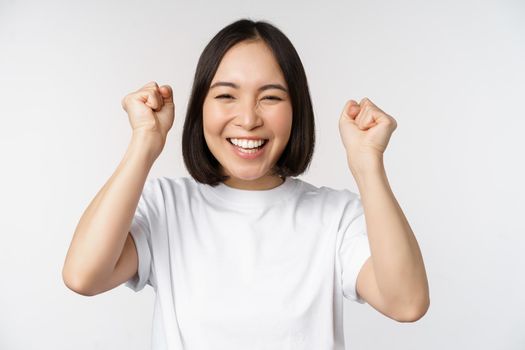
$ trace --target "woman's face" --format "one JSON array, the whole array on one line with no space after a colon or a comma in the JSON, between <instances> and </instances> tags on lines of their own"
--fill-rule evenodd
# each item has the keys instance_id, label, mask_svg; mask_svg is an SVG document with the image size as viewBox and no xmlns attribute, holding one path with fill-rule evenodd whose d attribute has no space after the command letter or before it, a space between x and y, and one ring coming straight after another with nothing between
<instances>
[{"instance_id":1,"label":"woman's face","mask_svg":"<svg viewBox=\"0 0 525 350\"><path fill-rule=\"evenodd\" d=\"M203 105L203 126L205 139L209 149L222 166L222 173L231 177L224 183L231 187L256 190L269 189L277 186L284 181L278 177L270 175L270 171L281 155L290 137L292 121L292 107L288 92L288 88L281 70L269 47L262 41L242 41L232 47L224 56L213 79Z\"/></svg>"}]
</instances>

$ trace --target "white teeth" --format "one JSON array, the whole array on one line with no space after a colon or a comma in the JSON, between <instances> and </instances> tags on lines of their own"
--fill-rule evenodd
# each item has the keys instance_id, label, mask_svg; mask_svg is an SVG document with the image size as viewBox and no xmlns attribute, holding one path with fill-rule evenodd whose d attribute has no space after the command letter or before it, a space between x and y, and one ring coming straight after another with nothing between
<instances>
[{"instance_id":1,"label":"white teeth","mask_svg":"<svg viewBox=\"0 0 525 350\"><path fill-rule=\"evenodd\" d=\"M252 154L257 152L257 150L255 149L247 149L239 148L240 152L245 153Z\"/></svg>"},{"instance_id":2,"label":"white teeth","mask_svg":"<svg viewBox=\"0 0 525 350\"><path fill-rule=\"evenodd\" d=\"M239 139L231 138L231 143L237 146L247 149L256 148L262 145L265 141L263 140L253 140Z\"/></svg>"}]
</instances>

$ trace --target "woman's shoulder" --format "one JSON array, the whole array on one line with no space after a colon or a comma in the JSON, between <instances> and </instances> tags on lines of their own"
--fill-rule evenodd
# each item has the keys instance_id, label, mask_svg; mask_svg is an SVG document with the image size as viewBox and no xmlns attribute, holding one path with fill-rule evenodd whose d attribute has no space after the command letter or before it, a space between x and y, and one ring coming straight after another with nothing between
<instances>
[{"instance_id":1,"label":"woman's shoulder","mask_svg":"<svg viewBox=\"0 0 525 350\"><path fill-rule=\"evenodd\" d=\"M347 188L338 188L334 186L326 185L317 185L301 180L302 184L301 189L297 203L300 207L305 209L308 216L326 224L333 225L344 217L354 217L355 213L359 213L361 205L359 197L357 193Z\"/></svg>"},{"instance_id":2,"label":"woman's shoulder","mask_svg":"<svg viewBox=\"0 0 525 350\"><path fill-rule=\"evenodd\" d=\"M301 179L296 178L297 181L301 182L301 187L302 191L300 191L301 195L311 197L315 197L319 199L334 201L351 201L359 198L359 195L355 192L347 188L338 188L330 186L322 185L315 185L311 183Z\"/></svg>"},{"instance_id":3,"label":"woman's shoulder","mask_svg":"<svg viewBox=\"0 0 525 350\"><path fill-rule=\"evenodd\" d=\"M197 182L193 178L189 177L181 176L176 177L170 176L166 176L149 176L146 181L146 184L152 184L162 186L186 186L195 184Z\"/></svg>"},{"instance_id":4,"label":"woman's shoulder","mask_svg":"<svg viewBox=\"0 0 525 350\"><path fill-rule=\"evenodd\" d=\"M146 181L143 189L143 193L153 195L153 194L164 195L168 193L183 193L185 192L190 193L198 190L198 183L194 179L190 177L178 176L180 177L158 176L150 176Z\"/></svg>"}]
</instances>

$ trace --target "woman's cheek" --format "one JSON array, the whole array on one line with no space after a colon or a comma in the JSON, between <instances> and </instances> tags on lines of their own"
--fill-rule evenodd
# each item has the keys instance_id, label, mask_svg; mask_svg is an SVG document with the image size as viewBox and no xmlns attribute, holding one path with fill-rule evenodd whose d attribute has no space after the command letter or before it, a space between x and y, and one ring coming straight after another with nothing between
<instances>
[{"instance_id":1,"label":"woman's cheek","mask_svg":"<svg viewBox=\"0 0 525 350\"><path fill-rule=\"evenodd\" d=\"M293 114L291 107L287 106L283 106L274 110L273 110L269 120L271 120L275 132L281 136L287 136L291 133L292 119Z\"/></svg>"},{"instance_id":2,"label":"woman's cheek","mask_svg":"<svg viewBox=\"0 0 525 350\"><path fill-rule=\"evenodd\" d=\"M205 129L211 132L217 131L221 123L224 113L221 107L214 104L208 104L203 106L203 120Z\"/></svg>"},{"instance_id":3,"label":"woman's cheek","mask_svg":"<svg viewBox=\"0 0 525 350\"><path fill-rule=\"evenodd\" d=\"M218 128L216 120L210 112L211 111L202 111L204 112L203 121L203 130L205 139L207 144L210 149L214 147L215 139L215 137L217 133Z\"/></svg>"}]
</instances>

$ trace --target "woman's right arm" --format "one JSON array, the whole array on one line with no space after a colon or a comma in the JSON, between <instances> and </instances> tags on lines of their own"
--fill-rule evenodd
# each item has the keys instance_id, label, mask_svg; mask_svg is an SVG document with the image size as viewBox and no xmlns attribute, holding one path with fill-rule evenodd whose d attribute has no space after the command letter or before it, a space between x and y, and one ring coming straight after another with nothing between
<instances>
[{"instance_id":1,"label":"woman's right arm","mask_svg":"<svg viewBox=\"0 0 525 350\"><path fill-rule=\"evenodd\" d=\"M124 109L128 112L133 129L133 136L125 154L117 169L97 194L83 214L77 226L63 266L62 277L67 287L80 294L90 296L98 294L113 288L128 280L137 273L138 259L136 248L129 232L132 221L149 172L154 162L162 150L167 134L173 122L174 107L170 87L165 87L161 91L156 83L152 82L133 94L128 95L123 102Z\"/></svg>"},{"instance_id":2,"label":"woman's right arm","mask_svg":"<svg viewBox=\"0 0 525 350\"><path fill-rule=\"evenodd\" d=\"M83 295L94 295L102 292L107 281L111 278L124 247L132 220L146 180L154 161L147 145L148 135L133 135L125 155L117 169L91 202L79 221L67 254L62 273L64 282L71 290ZM131 278L137 270L138 260L136 252L130 251L133 247L128 244L127 260L121 260L121 278Z\"/></svg>"}]
</instances>

